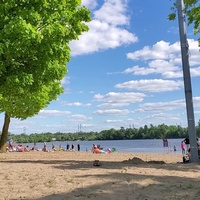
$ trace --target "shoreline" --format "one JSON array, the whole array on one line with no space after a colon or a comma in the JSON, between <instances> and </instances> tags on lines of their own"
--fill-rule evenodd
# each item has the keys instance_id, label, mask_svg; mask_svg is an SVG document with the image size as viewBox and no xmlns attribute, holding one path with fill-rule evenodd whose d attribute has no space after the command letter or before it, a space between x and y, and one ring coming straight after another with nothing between
<instances>
[{"instance_id":1,"label":"shoreline","mask_svg":"<svg viewBox=\"0 0 200 200\"><path fill-rule=\"evenodd\" d=\"M200 164L176 164L181 161L183 155L167 154L152 154L130 153L122 153L116 152L108 154L93 154L90 152L37 152L12 152L0 154L0 166L1 170L0 175L1 183L0 188L1 194L0 199L12 200L16 199L39 200L61 200L65 199L74 200L86 200L91 199L100 200L102 199L109 200L113 199L118 200L126 199L131 200L135 199L140 200L149 199L147 200L189 199L198 200L200 195L200 190L198 186L200 182ZM102 166L93 166L94 160L99 160ZM148 162L150 161L158 161L156 162Z\"/></svg>"},{"instance_id":2,"label":"shoreline","mask_svg":"<svg viewBox=\"0 0 200 200\"><path fill-rule=\"evenodd\" d=\"M59 150L60 146L65 150L67 149L67 145L69 145L69 149L71 149L73 144L76 151L78 150L77 145L80 144L80 150L84 152L85 152L92 149L93 144L100 145L100 146L104 151L110 148L110 149L114 148L118 151L116 152L127 153L150 153L165 153L167 152L171 154L181 154L181 151L182 152L180 147L181 139L169 139L169 147L164 149L163 145L163 141L160 139L148 139L144 140L109 140L103 141L105 140L99 141L66 141L58 142L60 141L50 142L45 142L46 144L47 149L51 150L52 148L52 144L54 144L55 148ZM21 143L24 147L29 146L29 149L33 149L31 148L34 147L34 143ZM36 143L37 148L39 149L43 149L44 145L43 141L40 143ZM173 148L175 146L176 146L176 150L175 152ZM18 143L13 145L18 145Z\"/></svg>"},{"instance_id":3,"label":"shoreline","mask_svg":"<svg viewBox=\"0 0 200 200\"><path fill-rule=\"evenodd\" d=\"M92 160L96 158L102 159L103 160L108 158L112 160L115 160L122 161L122 156L124 159L128 159L134 157L140 157L146 161L149 161L153 159L158 160L166 161L168 163L175 163L175 161L179 162L182 158L182 154L170 153L160 153L162 152L156 153L152 153L132 152L121 152L101 153L94 153L90 150L86 152L84 151L51 151L45 152L41 150L41 151L18 152L12 152L0 153L0 162L2 158L3 159L22 159L20 158L27 159L32 159L30 160L38 159L40 155L43 158L48 159L52 159L52 158L64 160L68 158L68 157L72 158L76 160L78 159Z\"/></svg>"}]
</instances>

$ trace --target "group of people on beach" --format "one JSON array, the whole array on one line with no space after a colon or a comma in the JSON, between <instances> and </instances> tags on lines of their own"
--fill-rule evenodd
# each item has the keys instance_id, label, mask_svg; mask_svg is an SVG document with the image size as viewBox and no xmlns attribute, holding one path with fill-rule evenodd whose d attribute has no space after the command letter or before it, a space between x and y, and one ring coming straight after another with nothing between
<instances>
[{"instance_id":1,"label":"group of people on beach","mask_svg":"<svg viewBox=\"0 0 200 200\"><path fill-rule=\"evenodd\" d=\"M31 151L31 150L28 145L24 147L23 146L22 144L19 144L15 146L16 145L13 145L9 144L6 148L7 151L10 152L27 152Z\"/></svg>"},{"instance_id":2,"label":"group of people on beach","mask_svg":"<svg viewBox=\"0 0 200 200\"><path fill-rule=\"evenodd\" d=\"M44 145L42 151L46 152L51 151L75 151L75 145L73 144L72 143L70 148L70 146L67 142L66 148L63 148L62 144L59 144L59 148L56 148L55 144L53 142L52 145L51 149L48 149L46 144L44 141ZM80 144L77 144L77 151L80 151L81 149Z\"/></svg>"},{"instance_id":3,"label":"group of people on beach","mask_svg":"<svg viewBox=\"0 0 200 200\"><path fill-rule=\"evenodd\" d=\"M75 151L75 145L73 144L71 144L71 149L70 146L67 142L66 149L62 147L62 144L60 144L58 149L57 150L54 143L52 143L52 149L50 150L55 151ZM77 144L77 151L80 151L80 144Z\"/></svg>"},{"instance_id":4,"label":"group of people on beach","mask_svg":"<svg viewBox=\"0 0 200 200\"><path fill-rule=\"evenodd\" d=\"M184 163L186 162L190 162L190 152L191 154L190 143L189 138L185 138L185 139L181 141L181 149L183 157L183 161ZM199 138L195 139L197 140L197 147L199 158L200 156L200 143Z\"/></svg>"},{"instance_id":5,"label":"group of people on beach","mask_svg":"<svg viewBox=\"0 0 200 200\"><path fill-rule=\"evenodd\" d=\"M22 144L18 144L14 145L13 142L12 138L11 137L8 141L7 150L9 152L22 152L39 151L48 152L53 151L51 152L58 151L76 151L74 150L80 151L81 149L81 147L79 143L78 143L76 147L75 146L73 143L71 145L67 143L66 146L66 148L63 148L62 144L59 144L59 146L57 149L55 143L53 143L47 147L47 143L45 142L43 143L43 147L41 147L41 143L39 146L42 148L38 148L37 144L35 141L32 148L31 149L28 145L24 146ZM117 150L114 148L108 148L104 149L100 147L100 145L93 144L92 147L91 152L96 154L100 153L104 154L105 153L109 153L114 152ZM87 148L86 151L88 151Z\"/></svg>"},{"instance_id":6,"label":"group of people on beach","mask_svg":"<svg viewBox=\"0 0 200 200\"><path fill-rule=\"evenodd\" d=\"M6 149L9 152L22 152L39 151L47 152L52 151L75 151L75 145L73 144L72 143L71 148L69 144L66 145L66 149L62 147L62 144L59 145L59 148L56 148L56 146L53 142L52 145L51 149L47 147L47 145L45 141L43 144L43 148L38 148L37 144L34 142L32 149L31 147L30 149L28 145L24 146L22 144L18 144L14 145L13 142L12 138L11 137L8 141ZM80 144L77 144L77 151L80 151L81 147L80 148Z\"/></svg>"},{"instance_id":7,"label":"group of people on beach","mask_svg":"<svg viewBox=\"0 0 200 200\"><path fill-rule=\"evenodd\" d=\"M92 153L95 154L93 153L98 154L102 153L101 154L114 152L117 150L114 148L108 148L104 150L102 150L104 149L100 147L100 145L93 144L92 149Z\"/></svg>"},{"instance_id":8,"label":"group of people on beach","mask_svg":"<svg viewBox=\"0 0 200 200\"><path fill-rule=\"evenodd\" d=\"M190 152L190 143L189 138L185 138L185 139L181 141L181 148L182 154L186 154L186 153ZM200 143L199 138L195 139L197 140L197 149L200 150Z\"/></svg>"},{"instance_id":9,"label":"group of people on beach","mask_svg":"<svg viewBox=\"0 0 200 200\"><path fill-rule=\"evenodd\" d=\"M16 145L11 145L9 141L9 144L6 148L7 152L29 152L35 150L35 151L38 150L39 152L39 149L37 149L37 146L36 148L34 144L33 148L30 148L28 145L24 146L21 144L20 143Z\"/></svg>"}]
</instances>

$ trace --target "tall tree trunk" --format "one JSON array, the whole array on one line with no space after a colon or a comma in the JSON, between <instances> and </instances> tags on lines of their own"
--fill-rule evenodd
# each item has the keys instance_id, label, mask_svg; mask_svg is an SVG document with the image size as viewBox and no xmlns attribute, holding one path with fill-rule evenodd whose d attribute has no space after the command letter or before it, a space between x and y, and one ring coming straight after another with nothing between
<instances>
[{"instance_id":1,"label":"tall tree trunk","mask_svg":"<svg viewBox=\"0 0 200 200\"><path fill-rule=\"evenodd\" d=\"M7 142L8 132L10 121L10 117L6 112L5 114L4 121L4 125L3 125L1 138L0 143L0 152L4 153L6 152Z\"/></svg>"}]
</instances>

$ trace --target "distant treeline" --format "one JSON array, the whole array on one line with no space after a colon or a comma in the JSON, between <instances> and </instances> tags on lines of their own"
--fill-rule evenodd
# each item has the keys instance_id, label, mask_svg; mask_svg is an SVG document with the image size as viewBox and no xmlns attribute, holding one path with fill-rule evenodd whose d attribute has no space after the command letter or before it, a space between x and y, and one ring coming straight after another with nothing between
<instances>
[{"instance_id":1,"label":"distant treeline","mask_svg":"<svg viewBox=\"0 0 200 200\"><path fill-rule=\"evenodd\" d=\"M8 136L13 138L14 142L19 143L23 143L46 142L51 142L52 140L57 141L66 141L85 140L89 141L94 140L115 140L148 139L152 139L175 138L183 138L188 137L188 133L187 128L181 127L179 124L178 126L172 125L169 126L164 124L160 124L162 125L155 126L151 125L149 126L145 125L144 127L136 128L126 128L122 127L118 130L112 129L108 130L104 130L100 132L88 132L66 133L60 133L62 132L52 133L49 132L45 133L34 133L29 135L24 133L19 135L13 134L8 134L10 135ZM196 129L197 136L200 136L200 123L198 123L198 125Z\"/></svg>"}]
</instances>

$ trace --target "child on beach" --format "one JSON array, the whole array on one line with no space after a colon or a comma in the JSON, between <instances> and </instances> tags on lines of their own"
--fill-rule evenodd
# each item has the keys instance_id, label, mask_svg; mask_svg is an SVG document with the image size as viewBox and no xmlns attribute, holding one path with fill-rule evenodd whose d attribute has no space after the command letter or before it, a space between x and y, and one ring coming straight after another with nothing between
<instances>
[{"instance_id":1,"label":"child on beach","mask_svg":"<svg viewBox=\"0 0 200 200\"><path fill-rule=\"evenodd\" d=\"M184 139L181 143L181 148L183 156L185 153L185 144Z\"/></svg>"}]
</instances>

